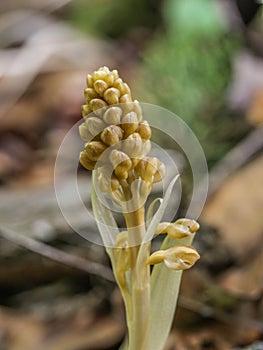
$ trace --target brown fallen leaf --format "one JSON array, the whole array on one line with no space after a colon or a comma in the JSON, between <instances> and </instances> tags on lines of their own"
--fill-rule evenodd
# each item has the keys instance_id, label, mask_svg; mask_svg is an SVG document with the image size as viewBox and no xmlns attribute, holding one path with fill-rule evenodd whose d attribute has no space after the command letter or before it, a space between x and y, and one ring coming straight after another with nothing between
<instances>
[{"instance_id":1,"label":"brown fallen leaf","mask_svg":"<svg viewBox=\"0 0 263 350\"><path fill-rule=\"evenodd\" d=\"M1 340L4 348L10 350L20 350L24 349L31 350L75 350L79 349L92 350L100 350L109 348L121 341L125 331L125 324L112 315L100 317L94 320L94 315L83 315L81 319L77 317L69 319L57 319L52 322L47 322L26 314L19 313L9 309L0 307L0 324Z\"/></svg>"},{"instance_id":2,"label":"brown fallen leaf","mask_svg":"<svg viewBox=\"0 0 263 350\"><path fill-rule=\"evenodd\" d=\"M247 117L248 121L253 125L259 125L263 123L263 89L257 91L252 98L252 100L248 110Z\"/></svg>"},{"instance_id":3,"label":"brown fallen leaf","mask_svg":"<svg viewBox=\"0 0 263 350\"><path fill-rule=\"evenodd\" d=\"M262 270L263 262L263 249L261 248L259 252L254 256L252 255L250 261L245 261L241 266L232 268L226 271L220 278L219 283L224 289L233 294L243 297L243 296L247 297L256 298L262 294L263 290L263 268Z\"/></svg>"},{"instance_id":4,"label":"brown fallen leaf","mask_svg":"<svg viewBox=\"0 0 263 350\"><path fill-rule=\"evenodd\" d=\"M13 350L19 350L23 349L32 350L40 349L39 345L40 345L45 333L45 328L43 323L37 319L33 317L26 315L20 314L9 309L1 307L0 310L0 330L2 343L4 349Z\"/></svg>"},{"instance_id":5,"label":"brown fallen leaf","mask_svg":"<svg viewBox=\"0 0 263 350\"><path fill-rule=\"evenodd\" d=\"M220 232L224 243L230 250L234 257L241 259L249 257L251 252L261 243L263 228L262 211L263 213L263 156L258 156L257 158L228 179L223 185L206 204L201 217L202 221L217 228Z\"/></svg>"}]
</instances>

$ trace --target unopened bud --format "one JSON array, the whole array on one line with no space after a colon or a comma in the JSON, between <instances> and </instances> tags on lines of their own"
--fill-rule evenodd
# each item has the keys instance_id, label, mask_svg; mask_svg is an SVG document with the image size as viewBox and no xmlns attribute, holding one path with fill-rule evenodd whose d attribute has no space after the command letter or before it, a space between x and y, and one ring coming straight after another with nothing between
<instances>
[{"instance_id":1,"label":"unopened bud","mask_svg":"<svg viewBox=\"0 0 263 350\"><path fill-rule=\"evenodd\" d=\"M114 81L113 86L119 90L121 95L128 94L130 95L131 93L129 86L125 83L123 82L121 78L118 78L118 79Z\"/></svg>"},{"instance_id":2,"label":"unopened bud","mask_svg":"<svg viewBox=\"0 0 263 350\"><path fill-rule=\"evenodd\" d=\"M85 149L87 156L88 154L89 159L96 162L98 159L103 153L106 149L107 148L106 145L101 142L97 141L91 141L85 145Z\"/></svg>"},{"instance_id":3,"label":"unopened bud","mask_svg":"<svg viewBox=\"0 0 263 350\"><path fill-rule=\"evenodd\" d=\"M86 118L85 124L87 127L90 133L94 136L98 135L105 127L106 126L104 122L99 118L95 117L91 117L87 119Z\"/></svg>"},{"instance_id":4,"label":"unopened bud","mask_svg":"<svg viewBox=\"0 0 263 350\"><path fill-rule=\"evenodd\" d=\"M87 87L93 87L94 80L93 79L91 75L89 73L86 78L86 83Z\"/></svg>"},{"instance_id":5,"label":"unopened bud","mask_svg":"<svg viewBox=\"0 0 263 350\"><path fill-rule=\"evenodd\" d=\"M157 160L157 170L155 174L154 173L153 183L157 183L158 182L163 181L165 175L166 169L164 164L158 159Z\"/></svg>"},{"instance_id":6,"label":"unopened bud","mask_svg":"<svg viewBox=\"0 0 263 350\"><path fill-rule=\"evenodd\" d=\"M150 153L151 149L151 141L149 140L143 140L142 156L145 156Z\"/></svg>"},{"instance_id":7,"label":"unopened bud","mask_svg":"<svg viewBox=\"0 0 263 350\"><path fill-rule=\"evenodd\" d=\"M111 125L111 126L106 127L103 131L101 135L101 139L106 145L110 146L114 145L118 143L122 140L123 136L123 131L119 126L115 125Z\"/></svg>"},{"instance_id":8,"label":"unopened bud","mask_svg":"<svg viewBox=\"0 0 263 350\"><path fill-rule=\"evenodd\" d=\"M104 93L108 87L108 84L103 80L96 80L94 83L94 88L98 95L103 96Z\"/></svg>"},{"instance_id":9,"label":"unopened bud","mask_svg":"<svg viewBox=\"0 0 263 350\"><path fill-rule=\"evenodd\" d=\"M85 151L83 151L80 153L80 157L79 160L82 166L88 170L94 170L95 168L96 162L91 161Z\"/></svg>"},{"instance_id":10,"label":"unopened bud","mask_svg":"<svg viewBox=\"0 0 263 350\"><path fill-rule=\"evenodd\" d=\"M97 98L94 99L90 101L90 105L93 111L96 113L96 111L97 111L101 112L100 111L102 108L107 106L106 102L101 99Z\"/></svg>"},{"instance_id":11,"label":"unopened bud","mask_svg":"<svg viewBox=\"0 0 263 350\"><path fill-rule=\"evenodd\" d=\"M114 81L116 78L116 73L115 73L113 72L115 71L113 71L109 72L104 78L104 81L109 85L107 86L112 86L114 82ZM117 72L118 75L118 73L116 70L115 72L116 72Z\"/></svg>"},{"instance_id":12,"label":"unopened bud","mask_svg":"<svg viewBox=\"0 0 263 350\"><path fill-rule=\"evenodd\" d=\"M81 106L82 111L82 115L85 120L92 111L91 107L89 106L91 105L85 105L87 104Z\"/></svg>"},{"instance_id":13,"label":"unopened bud","mask_svg":"<svg viewBox=\"0 0 263 350\"><path fill-rule=\"evenodd\" d=\"M140 135L142 139L149 140L151 138L152 132L150 127L147 121L144 121L140 123L139 124L137 131Z\"/></svg>"},{"instance_id":14,"label":"unopened bud","mask_svg":"<svg viewBox=\"0 0 263 350\"><path fill-rule=\"evenodd\" d=\"M125 94L121 96L119 100L120 103L125 103L123 104L127 103L131 103L132 101L131 95L129 94ZM129 105L132 107L132 104Z\"/></svg>"},{"instance_id":15,"label":"unopened bud","mask_svg":"<svg viewBox=\"0 0 263 350\"><path fill-rule=\"evenodd\" d=\"M111 189L112 191L116 191L120 186L120 183L117 177L113 174L111 177L111 181L110 186L111 184Z\"/></svg>"},{"instance_id":16,"label":"unopened bud","mask_svg":"<svg viewBox=\"0 0 263 350\"><path fill-rule=\"evenodd\" d=\"M86 123L82 123L79 127L79 133L82 139L87 142L91 141L91 140L93 137L91 133L89 132L88 127L84 124Z\"/></svg>"},{"instance_id":17,"label":"unopened bud","mask_svg":"<svg viewBox=\"0 0 263 350\"><path fill-rule=\"evenodd\" d=\"M117 70L115 69L111 71L111 74L114 80L114 81L118 79L119 78L119 74Z\"/></svg>"},{"instance_id":18,"label":"unopened bud","mask_svg":"<svg viewBox=\"0 0 263 350\"><path fill-rule=\"evenodd\" d=\"M134 133L130 135L129 135L127 139L125 139L122 143L122 150L132 158L140 156L142 151L143 143L141 137L138 133Z\"/></svg>"},{"instance_id":19,"label":"unopened bud","mask_svg":"<svg viewBox=\"0 0 263 350\"><path fill-rule=\"evenodd\" d=\"M121 108L117 107L114 106L107 109L104 114L103 118L105 122L111 125L116 125L120 124L122 112Z\"/></svg>"},{"instance_id":20,"label":"unopened bud","mask_svg":"<svg viewBox=\"0 0 263 350\"><path fill-rule=\"evenodd\" d=\"M121 179L126 179L128 176L128 172L131 168L132 166L132 162L128 155L121 151L115 150L111 151L110 160L114 168L115 172L116 175L118 179L123 180Z\"/></svg>"},{"instance_id":21,"label":"unopened bud","mask_svg":"<svg viewBox=\"0 0 263 350\"><path fill-rule=\"evenodd\" d=\"M128 178L129 174L130 173L121 166L117 166L114 171L114 172L116 176L120 181L125 180Z\"/></svg>"},{"instance_id":22,"label":"unopened bud","mask_svg":"<svg viewBox=\"0 0 263 350\"><path fill-rule=\"evenodd\" d=\"M114 88L108 88L104 93L104 98L109 105L119 104L120 91L118 89Z\"/></svg>"},{"instance_id":23,"label":"unopened bud","mask_svg":"<svg viewBox=\"0 0 263 350\"><path fill-rule=\"evenodd\" d=\"M84 90L84 96L87 102L89 102L93 99L98 98L99 96L96 91L92 88L88 88Z\"/></svg>"},{"instance_id":24,"label":"unopened bud","mask_svg":"<svg viewBox=\"0 0 263 350\"><path fill-rule=\"evenodd\" d=\"M132 104L132 108L133 110L137 115L138 121L141 122L142 120L142 110L140 105L138 101L139 100L134 100Z\"/></svg>"},{"instance_id":25,"label":"unopened bud","mask_svg":"<svg viewBox=\"0 0 263 350\"><path fill-rule=\"evenodd\" d=\"M158 161L157 163L157 158L153 157L152 158L148 158L142 159L140 161L137 165L135 169L139 176L141 176L142 179L148 182L152 182L153 177L156 172Z\"/></svg>"},{"instance_id":26,"label":"unopened bud","mask_svg":"<svg viewBox=\"0 0 263 350\"><path fill-rule=\"evenodd\" d=\"M114 149L111 153L110 158L112 164L114 168L121 165L125 170L129 170L131 168L132 164L132 163L128 155L121 151L115 150Z\"/></svg>"},{"instance_id":27,"label":"unopened bud","mask_svg":"<svg viewBox=\"0 0 263 350\"><path fill-rule=\"evenodd\" d=\"M138 126L138 122L137 115L135 112L129 112L122 118L122 122L121 127L125 132L126 135L129 135L133 133L137 130Z\"/></svg>"},{"instance_id":28,"label":"unopened bud","mask_svg":"<svg viewBox=\"0 0 263 350\"><path fill-rule=\"evenodd\" d=\"M97 80L104 80L106 76L110 73L109 69L106 67L102 67L100 68L96 71L93 72L92 76L94 83Z\"/></svg>"}]
</instances>

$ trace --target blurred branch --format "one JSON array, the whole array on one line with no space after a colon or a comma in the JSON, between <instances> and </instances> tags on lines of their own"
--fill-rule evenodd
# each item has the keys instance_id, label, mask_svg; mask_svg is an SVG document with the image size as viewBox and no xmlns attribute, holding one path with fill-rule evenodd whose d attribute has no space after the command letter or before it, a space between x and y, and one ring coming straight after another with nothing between
<instances>
[{"instance_id":1,"label":"blurred branch","mask_svg":"<svg viewBox=\"0 0 263 350\"><path fill-rule=\"evenodd\" d=\"M208 196L210 196L216 192L220 187L225 180L235 171L242 166L254 155L263 148L263 126L257 128L251 132L248 136L235 146L219 163L219 164L214 167L210 173L210 183Z\"/></svg>"},{"instance_id":2,"label":"blurred branch","mask_svg":"<svg viewBox=\"0 0 263 350\"><path fill-rule=\"evenodd\" d=\"M60 263L86 272L103 278L111 282L114 282L114 278L111 269L98 263L87 260L82 258L60 250L38 241L33 239L17 233L9 229L0 228L0 236L31 251L46 257Z\"/></svg>"},{"instance_id":3,"label":"blurred branch","mask_svg":"<svg viewBox=\"0 0 263 350\"><path fill-rule=\"evenodd\" d=\"M86 57L89 57L89 66L94 67L106 61L109 64L113 57L111 47L102 40L87 38L69 25L36 11L25 10L21 11L17 10L10 13L5 14L0 17L0 39L1 45L4 49L0 50L0 76L1 80L0 85L1 105L0 116L5 115L15 104L28 88L37 75L43 72L49 71L71 69L80 69L87 66L87 62ZM18 43L22 43L21 47L17 48L5 49ZM55 4L63 6L59 1Z\"/></svg>"},{"instance_id":4,"label":"blurred branch","mask_svg":"<svg viewBox=\"0 0 263 350\"><path fill-rule=\"evenodd\" d=\"M212 318L219 321L229 324L237 326L241 328L252 329L258 330L259 332L263 332L263 323L257 320L248 317L244 318L244 316L240 317L240 315L233 313L226 312L204 304L201 302L188 297L180 296L178 301L178 305L183 308L190 311L194 312L205 318Z\"/></svg>"},{"instance_id":5,"label":"blurred branch","mask_svg":"<svg viewBox=\"0 0 263 350\"><path fill-rule=\"evenodd\" d=\"M65 6L71 2L73 1L71 0L53 0L48 3L45 2L43 6L42 10L47 11L49 13L51 13L58 10L59 9Z\"/></svg>"}]
</instances>

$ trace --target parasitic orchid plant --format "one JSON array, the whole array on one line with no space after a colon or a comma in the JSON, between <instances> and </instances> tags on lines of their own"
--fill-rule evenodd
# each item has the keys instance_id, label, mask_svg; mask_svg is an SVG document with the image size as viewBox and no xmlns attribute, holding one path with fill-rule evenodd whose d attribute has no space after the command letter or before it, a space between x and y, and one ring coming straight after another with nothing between
<instances>
[{"instance_id":1,"label":"parasitic orchid plant","mask_svg":"<svg viewBox=\"0 0 263 350\"><path fill-rule=\"evenodd\" d=\"M83 123L79 127L80 136L86 142L83 150L80 154L80 162L84 168L92 171L92 205L99 231L112 265L113 272L122 295L125 305L128 333L121 350L162 350L168 337L176 306L182 271L191 268L200 257L196 250L191 246L195 233L200 227L196 221L188 219L180 219L172 223L161 222L178 176L173 179L166 191L164 198L154 200L150 205L146 214L145 205L155 183L162 181L165 175L165 166L159 158L149 156L151 148L151 127L143 117L139 102L133 99L128 85L120 78L117 70L110 71L107 67L103 67L87 76L87 87L84 92L86 104L82 106ZM125 221L126 229L120 230L108 205L109 201L121 213ZM164 236L160 250L151 253L151 242L155 234ZM159 202L158 210L154 213L154 205Z\"/></svg>"}]
</instances>

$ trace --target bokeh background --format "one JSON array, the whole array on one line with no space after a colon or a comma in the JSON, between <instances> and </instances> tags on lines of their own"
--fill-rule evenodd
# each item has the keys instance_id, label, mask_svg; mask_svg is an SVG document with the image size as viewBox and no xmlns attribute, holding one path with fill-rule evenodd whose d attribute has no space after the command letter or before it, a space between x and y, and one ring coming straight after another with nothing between
<instances>
[{"instance_id":1,"label":"bokeh background","mask_svg":"<svg viewBox=\"0 0 263 350\"><path fill-rule=\"evenodd\" d=\"M261 1L230 0L1 0L0 9L0 274L0 350L88 350L117 349L125 333L124 311L120 295L112 278L108 260L103 248L84 239L73 231L63 218L57 205L53 184L54 166L59 146L70 128L81 118L80 107L84 102L85 75L104 65L118 69L122 77L131 85L134 98L167 108L181 117L195 132L205 152L210 173L210 186L207 201L199 221L202 227L195 240L195 245L202 257L195 268L184 273L181 293L172 331L165 350L192 350L263 349L263 127L263 14ZM66 174L70 171L70 159L66 160L61 186L65 194L65 204L80 230L96 232L96 226L78 213L78 206L71 197L71 186ZM90 185L90 174L80 169L79 186L86 190ZM155 134L157 141L172 152L178 152L169 141ZM183 179L186 197L191 187L191 177L186 170ZM185 168L182 160L179 168Z\"/></svg>"}]
</instances>

